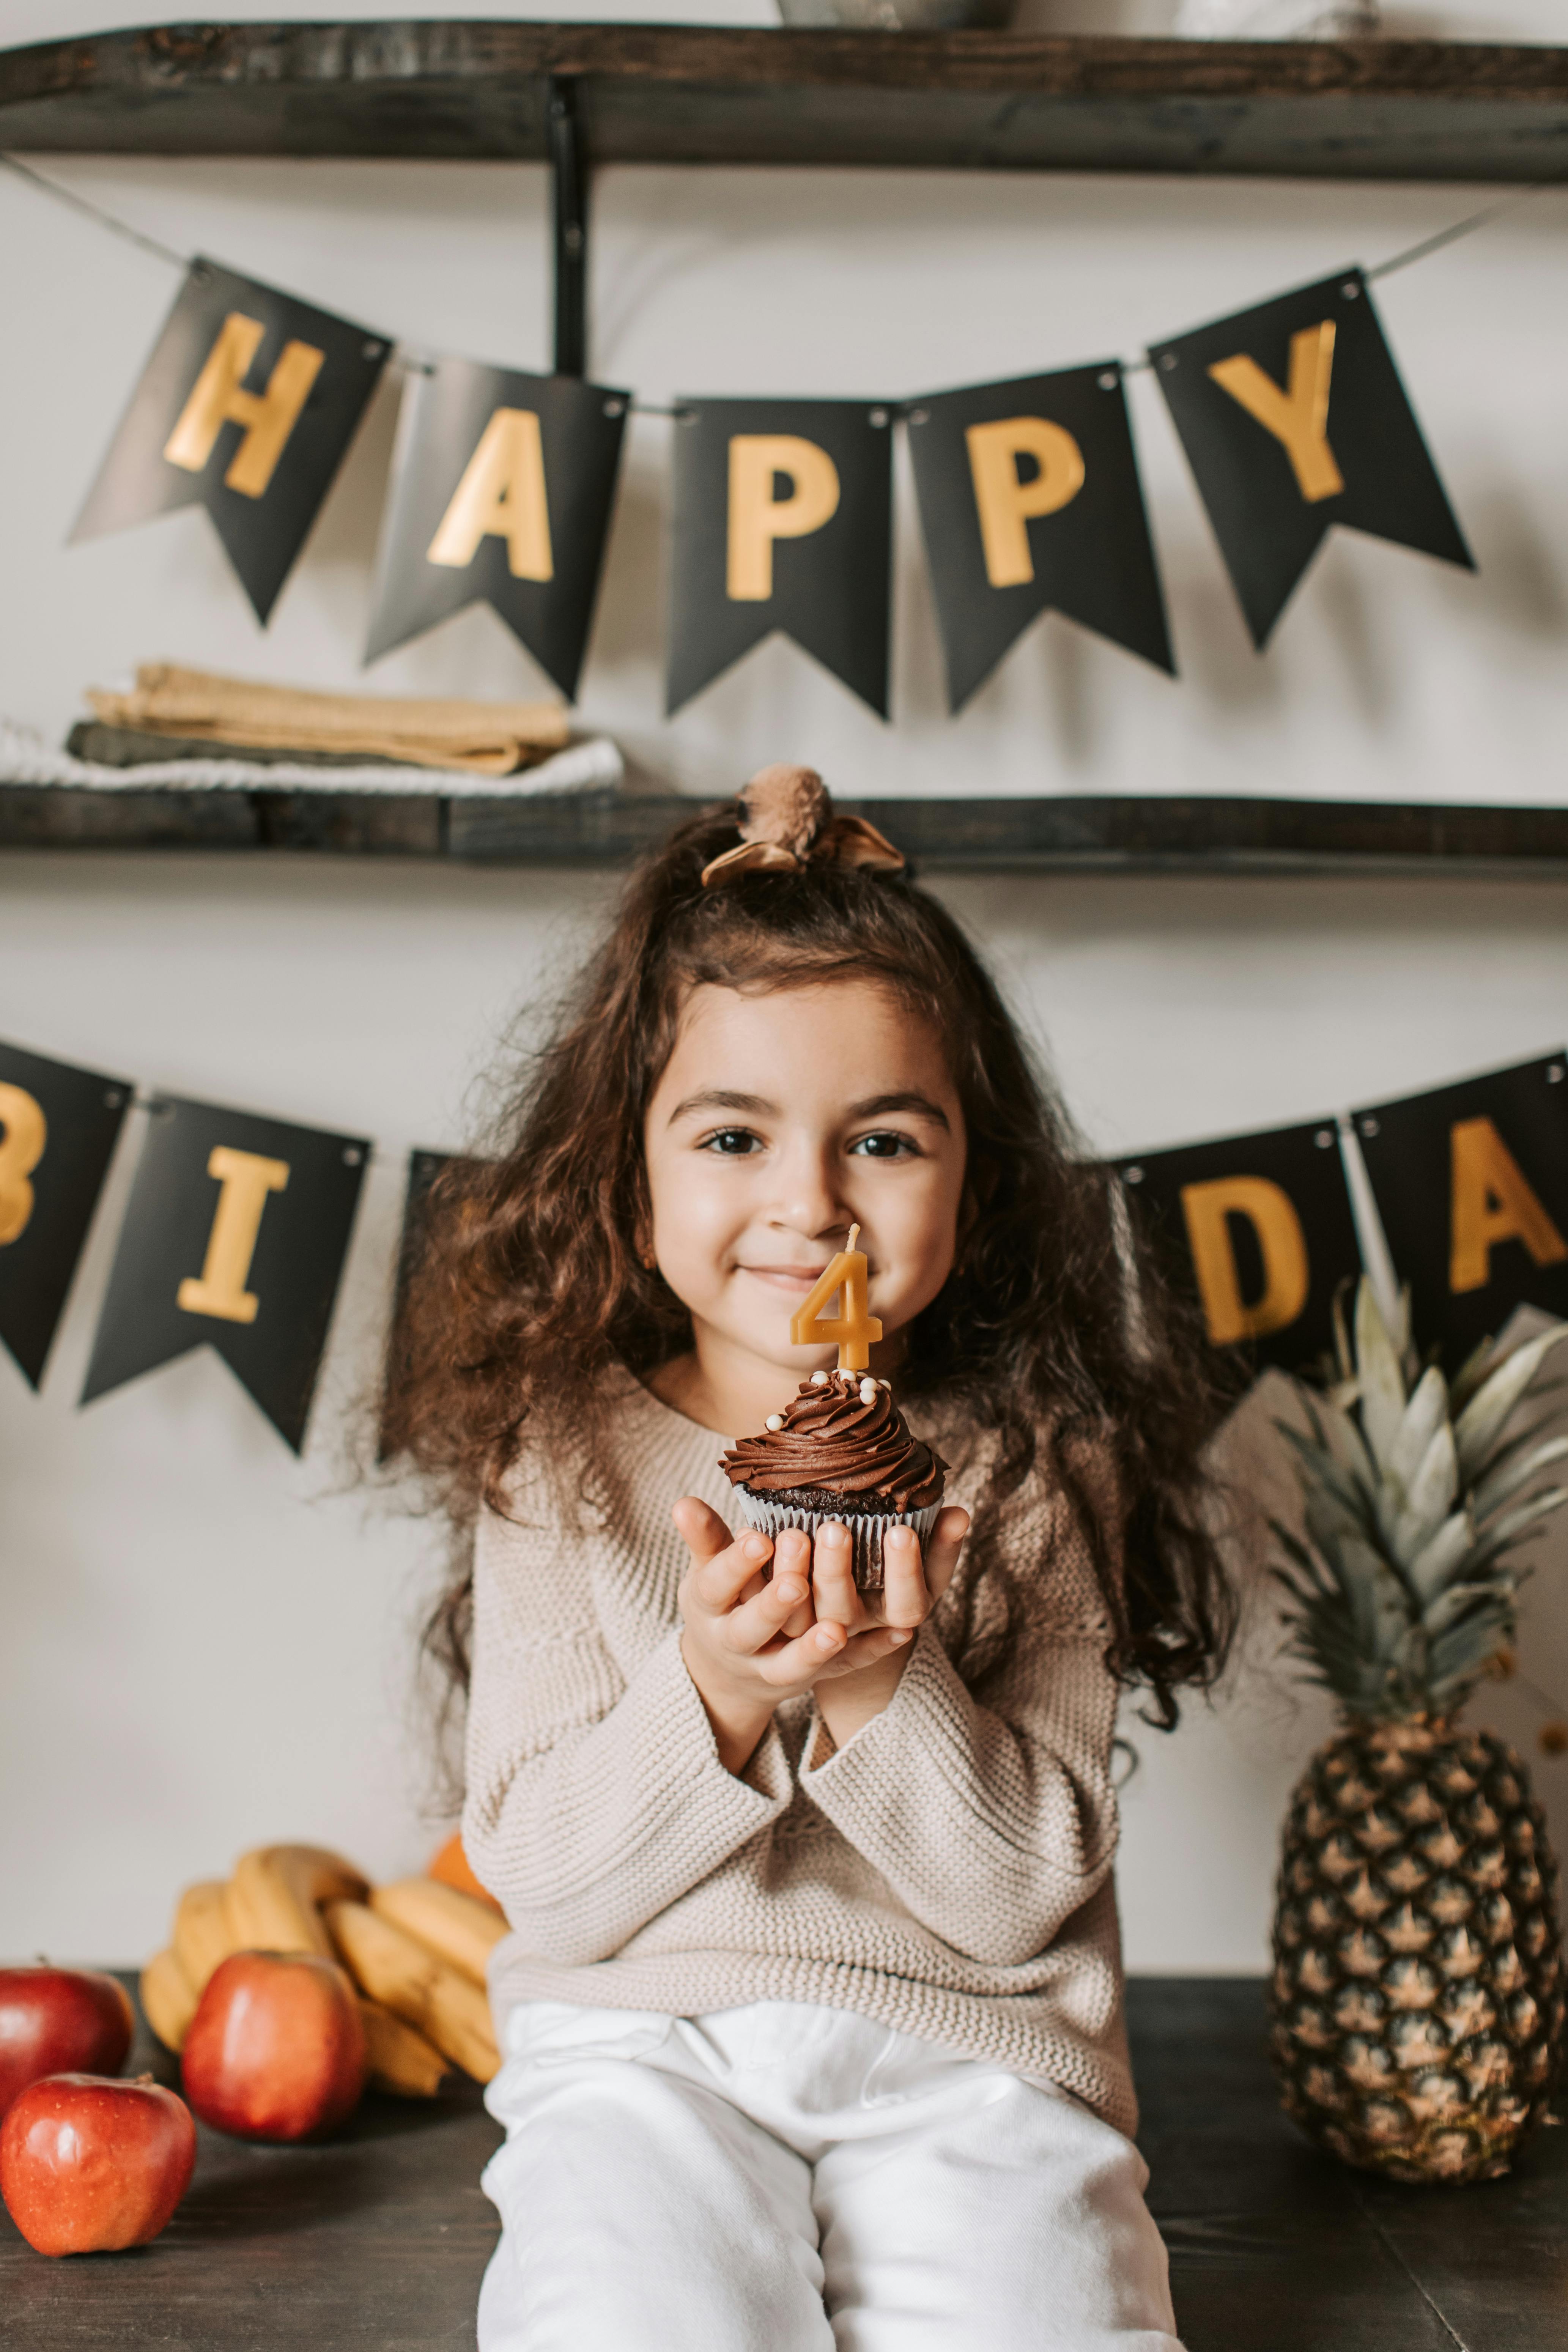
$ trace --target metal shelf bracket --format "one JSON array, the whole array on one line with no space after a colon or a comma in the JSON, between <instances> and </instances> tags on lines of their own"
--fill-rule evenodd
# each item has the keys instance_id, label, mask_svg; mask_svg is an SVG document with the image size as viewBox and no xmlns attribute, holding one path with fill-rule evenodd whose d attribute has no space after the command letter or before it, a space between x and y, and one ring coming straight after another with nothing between
<instances>
[{"instance_id":1,"label":"metal shelf bracket","mask_svg":"<svg viewBox=\"0 0 1568 2352\"><path fill-rule=\"evenodd\" d=\"M546 78L546 118L553 199L554 299L553 362L555 373L582 379L586 373L587 189L588 169L584 153L575 77L551 75Z\"/></svg>"}]
</instances>

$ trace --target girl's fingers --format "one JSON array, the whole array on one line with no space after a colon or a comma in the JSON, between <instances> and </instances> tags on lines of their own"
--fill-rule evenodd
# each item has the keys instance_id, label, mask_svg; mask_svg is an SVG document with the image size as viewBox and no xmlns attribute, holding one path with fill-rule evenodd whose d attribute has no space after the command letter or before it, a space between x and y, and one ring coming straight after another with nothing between
<instances>
[{"instance_id":1,"label":"girl's fingers","mask_svg":"<svg viewBox=\"0 0 1568 2352\"><path fill-rule=\"evenodd\" d=\"M774 1577L793 1578L802 1585L804 1596L800 1604L784 1621L779 1630L787 1639L794 1639L807 1632L814 1622L814 1612L810 1597L811 1549L810 1538L801 1529L787 1529L781 1532L775 1546L773 1570Z\"/></svg>"},{"instance_id":2,"label":"girl's fingers","mask_svg":"<svg viewBox=\"0 0 1568 2352\"><path fill-rule=\"evenodd\" d=\"M941 1511L925 1549L924 1580L932 1602L941 1597L951 1581L971 1523L968 1512L958 1507L949 1507Z\"/></svg>"},{"instance_id":3,"label":"girl's fingers","mask_svg":"<svg viewBox=\"0 0 1568 2352\"><path fill-rule=\"evenodd\" d=\"M730 1528L717 1512L699 1497L688 1495L678 1500L672 1507L672 1517L691 1555L693 1564L700 1567L729 1549L733 1539Z\"/></svg>"},{"instance_id":4,"label":"girl's fingers","mask_svg":"<svg viewBox=\"0 0 1568 2352\"><path fill-rule=\"evenodd\" d=\"M754 1664L766 1683L785 1691L806 1688L822 1675L825 1665L845 1648L846 1635L843 1624L817 1622L805 1635L756 1656Z\"/></svg>"},{"instance_id":5,"label":"girl's fingers","mask_svg":"<svg viewBox=\"0 0 1568 2352\"><path fill-rule=\"evenodd\" d=\"M816 1618L836 1622L853 1632L864 1623L866 1613L853 1577L853 1548L848 1530L838 1522L829 1522L817 1529L813 1545L812 1590Z\"/></svg>"},{"instance_id":6,"label":"girl's fingers","mask_svg":"<svg viewBox=\"0 0 1568 2352\"><path fill-rule=\"evenodd\" d=\"M879 1615L887 1624L911 1630L919 1626L929 1613L932 1597L922 1565L920 1542L913 1528L897 1527L889 1530L881 1547L884 1581Z\"/></svg>"},{"instance_id":7,"label":"girl's fingers","mask_svg":"<svg viewBox=\"0 0 1568 2352\"><path fill-rule=\"evenodd\" d=\"M908 1630L879 1625L850 1639L821 1673L819 1678L824 1680L851 1674L910 1645L914 1637Z\"/></svg>"},{"instance_id":8,"label":"girl's fingers","mask_svg":"<svg viewBox=\"0 0 1568 2352\"><path fill-rule=\"evenodd\" d=\"M703 1560L693 1549L694 1567L683 1588L689 1599L706 1614L723 1617L734 1612L753 1581L759 1579L773 1549L768 1538L754 1530L747 1532L723 1550ZM754 1597L762 1599L773 1587L763 1587Z\"/></svg>"},{"instance_id":9,"label":"girl's fingers","mask_svg":"<svg viewBox=\"0 0 1568 2352\"><path fill-rule=\"evenodd\" d=\"M724 1614L710 1634L723 1649L749 1658L790 1638L789 1627L805 1608L806 1623L795 1629L797 1635L807 1631L811 1622L809 1587L803 1573L783 1571L776 1563L773 1577Z\"/></svg>"}]
</instances>

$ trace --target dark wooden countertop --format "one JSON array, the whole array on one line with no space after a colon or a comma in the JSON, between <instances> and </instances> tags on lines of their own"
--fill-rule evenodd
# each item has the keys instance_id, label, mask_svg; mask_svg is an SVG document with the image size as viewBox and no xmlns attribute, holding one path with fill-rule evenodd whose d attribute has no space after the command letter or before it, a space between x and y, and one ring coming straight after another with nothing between
<instances>
[{"instance_id":1,"label":"dark wooden countertop","mask_svg":"<svg viewBox=\"0 0 1568 2352\"><path fill-rule=\"evenodd\" d=\"M1170 2248L1175 2306L1187 2352L1562 2352L1568 2338L1568 2132L1544 2132L1525 2150L1510 2179L1465 2189L1411 2190L1349 2171L1312 2150L1278 2112L1264 2052L1261 1988L1247 1979L1133 1979L1128 2000L1154 2210ZM313 2149L258 2148L203 2132L195 2182L162 2239L135 2253L51 2262L32 2253L0 2214L0 2345L29 2352L471 2352L479 2284L496 2231L478 2178L499 2137L470 2085L426 2105L371 2096L342 2137ZM169 2056L147 2044L132 2059L176 2080Z\"/></svg>"}]
</instances>

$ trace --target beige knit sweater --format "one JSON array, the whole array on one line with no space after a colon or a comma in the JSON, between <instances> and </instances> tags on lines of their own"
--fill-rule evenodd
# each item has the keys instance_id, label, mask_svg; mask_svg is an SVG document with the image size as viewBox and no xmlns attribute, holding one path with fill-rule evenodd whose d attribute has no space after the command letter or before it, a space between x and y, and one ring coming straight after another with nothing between
<instances>
[{"instance_id":1,"label":"beige knit sweater","mask_svg":"<svg viewBox=\"0 0 1568 2352\"><path fill-rule=\"evenodd\" d=\"M1122 2023L1119 1933L1111 1867L1119 1824L1109 1765L1118 1690L1103 1659L1107 1629L1084 1538L1043 1447L1040 1467L1006 1506L999 1535L1021 1603L990 1664L983 1659L989 1578L968 1592L966 1565L920 1635L889 1707L834 1753L809 1697L784 1703L742 1777L726 1770L680 1654L677 1590L689 1556L669 1518L673 1501L693 1493L735 1523L731 1489L716 1465L723 1441L628 1383L577 1508L562 1500L560 1475L536 1464L516 1476L506 1517L487 1514L476 1538L474 1656L463 1836L477 1874L504 1905L511 1932L495 1949L490 1982L497 2011L533 1998L685 2015L769 1999L839 2006L1010 2070L1055 2081L1130 2133L1137 2119ZM949 1498L973 1507L984 1488L985 1447L959 1444ZM970 1683L950 1659L965 1624ZM923 1429L954 1461L952 1433Z\"/></svg>"}]
</instances>

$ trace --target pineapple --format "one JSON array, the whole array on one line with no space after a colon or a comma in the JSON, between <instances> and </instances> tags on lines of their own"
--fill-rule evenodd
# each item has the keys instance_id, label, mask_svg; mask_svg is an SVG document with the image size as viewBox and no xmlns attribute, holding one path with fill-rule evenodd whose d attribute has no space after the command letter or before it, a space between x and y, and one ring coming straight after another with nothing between
<instances>
[{"instance_id":1,"label":"pineapple","mask_svg":"<svg viewBox=\"0 0 1568 2352\"><path fill-rule=\"evenodd\" d=\"M1312 1759L1294 1794L1283 1835L1269 1999L1272 2059L1287 2110L1310 2136L1350 2163L1406 2180L1462 2181L1505 2172L1520 2137L1544 2115L1558 2057L1565 2004L1554 1864L1522 1763L1500 1738L1458 1727L1457 1712L1479 1679L1505 1664L1513 1633L1519 1542L1568 1496L1558 1484L1515 1500L1549 1465L1568 1456L1568 1437L1539 1442L1542 1421L1508 1438L1502 1433L1565 1326L1503 1353L1488 1343L1449 1385L1435 1366L1413 1380L1406 1301L1392 1335L1364 1279L1356 1298L1354 1360L1341 1326L1339 1384L1305 1402L1312 1436L1279 1424L1299 1456L1307 1541L1272 1522L1285 1560L1273 1571L1288 1593L1289 1649L1338 1701L1343 1726Z\"/></svg>"}]
</instances>

